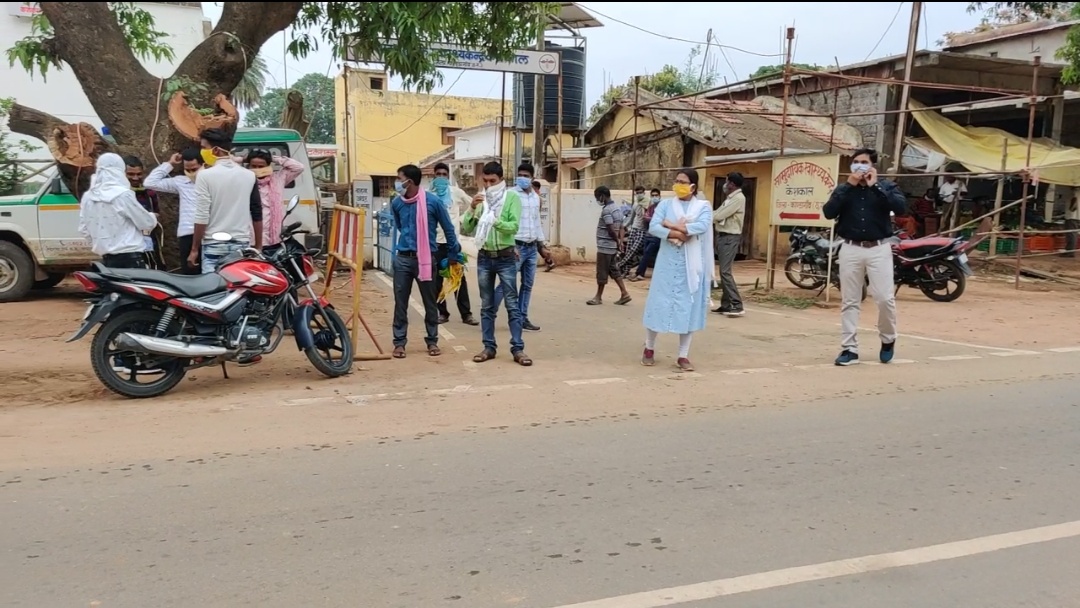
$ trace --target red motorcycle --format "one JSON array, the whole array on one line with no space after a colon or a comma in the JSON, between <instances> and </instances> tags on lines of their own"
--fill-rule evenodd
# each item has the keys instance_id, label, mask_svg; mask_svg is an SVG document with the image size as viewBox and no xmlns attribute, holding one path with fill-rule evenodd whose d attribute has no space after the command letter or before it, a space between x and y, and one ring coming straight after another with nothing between
<instances>
[{"instance_id":1,"label":"red motorcycle","mask_svg":"<svg viewBox=\"0 0 1080 608\"><path fill-rule=\"evenodd\" d=\"M317 370L329 377L343 376L351 370L353 355L348 329L326 298L318 297L310 285L319 278L310 253L292 237L303 232L298 221L282 229L282 242L259 251L249 248L223 257L214 273L191 276L141 269L114 269L95 263L93 272L77 272L73 274L86 291L97 296L86 311L81 328L67 342L83 338L94 326L102 325L93 338L90 355L95 376L109 389L128 398L154 398L174 388L189 370L232 362L250 364L276 349L290 327L298 346ZM233 240L229 234L217 233L210 238L224 242ZM298 197L291 198L286 215L298 206ZM298 296L302 288L307 297Z\"/></svg>"},{"instance_id":2,"label":"red motorcycle","mask_svg":"<svg viewBox=\"0 0 1080 608\"><path fill-rule=\"evenodd\" d=\"M916 288L933 301L950 302L959 298L965 290L967 277L973 274L968 262L967 250L969 245L963 238L941 237L927 237L916 239L906 238L906 234L899 233L892 241L894 268L894 280L898 288L903 285Z\"/></svg>"}]
</instances>

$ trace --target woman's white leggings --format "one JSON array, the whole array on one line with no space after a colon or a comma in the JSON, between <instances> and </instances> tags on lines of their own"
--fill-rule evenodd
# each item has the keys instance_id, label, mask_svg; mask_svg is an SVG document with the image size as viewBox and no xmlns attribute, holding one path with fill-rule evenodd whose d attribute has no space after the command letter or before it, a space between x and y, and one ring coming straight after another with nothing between
<instances>
[{"instance_id":1,"label":"woman's white leggings","mask_svg":"<svg viewBox=\"0 0 1080 608\"><path fill-rule=\"evenodd\" d=\"M692 337L691 333L679 334L679 358L688 358ZM646 330L645 348L649 350L655 350L656 341L659 333L651 330Z\"/></svg>"}]
</instances>

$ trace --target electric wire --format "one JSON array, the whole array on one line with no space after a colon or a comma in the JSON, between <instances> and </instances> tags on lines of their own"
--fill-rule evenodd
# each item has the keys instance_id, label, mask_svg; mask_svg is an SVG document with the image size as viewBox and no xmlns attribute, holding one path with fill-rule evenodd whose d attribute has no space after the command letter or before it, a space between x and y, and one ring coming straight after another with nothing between
<instances>
[{"instance_id":1,"label":"electric wire","mask_svg":"<svg viewBox=\"0 0 1080 608\"><path fill-rule=\"evenodd\" d=\"M391 140L403 134L422 121L450 92L460 80L464 74L466 70L461 70L457 77L441 95L429 106L427 110L414 121L393 135L383 138L375 140L366 139L358 136L358 138L368 143L379 143Z\"/></svg>"},{"instance_id":2,"label":"electric wire","mask_svg":"<svg viewBox=\"0 0 1080 608\"><path fill-rule=\"evenodd\" d=\"M660 38L680 42L698 45L704 45L708 44L707 42L691 40L659 33L619 19L599 11L589 6L582 3L578 3L582 8L599 16L612 21L639 31ZM781 53L768 54L751 51L737 47L728 45L721 45L722 48L760 57L779 57L784 55Z\"/></svg>"},{"instance_id":3,"label":"electric wire","mask_svg":"<svg viewBox=\"0 0 1080 608\"><path fill-rule=\"evenodd\" d=\"M870 51L863 60L868 61L872 57L891 30L904 6L907 2L900 2L898 7L886 29Z\"/></svg>"}]
</instances>

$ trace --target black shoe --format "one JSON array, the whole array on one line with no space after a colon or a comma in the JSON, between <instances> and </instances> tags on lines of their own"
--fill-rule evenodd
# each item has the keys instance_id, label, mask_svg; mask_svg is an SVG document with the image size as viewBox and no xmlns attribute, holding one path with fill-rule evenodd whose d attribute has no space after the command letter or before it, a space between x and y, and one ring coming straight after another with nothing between
<instances>
[{"instance_id":1,"label":"black shoe","mask_svg":"<svg viewBox=\"0 0 1080 608\"><path fill-rule=\"evenodd\" d=\"M443 324L448 323L450 319L449 315L440 315L438 319L438 324Z\"/></svg>"},{"instance_id":2,"label":"black shoe","mask_svg":"<svg viewBox=\"0 0 1080 608\"><path fill-rule=\"evenodd\" d=\"M462 320L463 324L471 326L475 326L479 325L479 321L475 319L474 315L469 314L469 315L464 316Z\"/></svg>"},{"instance_id":3,"label":"black shoe","mask_svg":"<svg viewBox=\"0 0 1080 608\"><path fill-rule=\"evenodd\" d=\"M539 326L535 325L529 321L525 321L522 325L522 329L526 331L531 331L535 332L540 331L541 328Z\"/></svg>"},{"instance_id":4,"label":"black shoe","mask_svg":"<svg viewBox=\"0 0 1080 608\"><path fill-rule=\"evenodd\" d=\"M840 366L851 366L859 363L859 355L845 349L835 360L835 365Z\"/></svg>"}]
</instances>

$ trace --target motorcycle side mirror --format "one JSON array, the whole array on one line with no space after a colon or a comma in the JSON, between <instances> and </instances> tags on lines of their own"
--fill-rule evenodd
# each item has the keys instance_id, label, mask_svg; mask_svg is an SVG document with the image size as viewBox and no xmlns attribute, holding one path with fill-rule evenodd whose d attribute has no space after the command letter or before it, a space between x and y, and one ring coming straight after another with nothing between
<instances>
[{"instance_id":1,"label":"motorcycle side mirror","mask_svg":"<svg viewBox=\"0 0 1080 608\"><path fill-rule=\"evenodd\" d=\"M298 205L300 200L298 195L293 195L289 201L286 207L286 215L292 212Z\"/></svg>"},{"instance_id":2,"label":"motorcycle side mirror","mask_svg":"<svg viewBox=\"0 0 1080 608\"><path fill-rule=\"evenodd\" d=\"M211 239L218 242L229 242L233 240L232 234L225 232L216 232L211 235Z\"/></svg>"}]
</instances>

